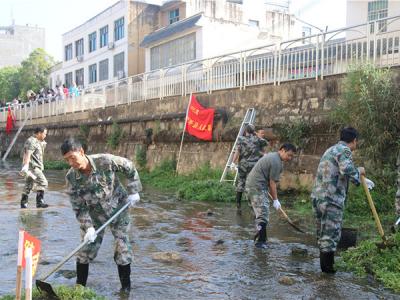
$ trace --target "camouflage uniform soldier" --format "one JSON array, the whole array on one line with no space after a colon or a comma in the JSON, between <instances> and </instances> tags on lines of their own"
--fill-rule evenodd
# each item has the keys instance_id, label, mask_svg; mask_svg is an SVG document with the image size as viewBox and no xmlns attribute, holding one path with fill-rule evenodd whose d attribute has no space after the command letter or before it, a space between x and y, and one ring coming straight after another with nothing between
<instances>
[{"instance_id":1,"label":"camouflage uniform soldier","mask_svg":"<svg viewBox=\"0 0 400 300\"><path fill-rule=\"evenodd\" d=\"M266 228L269 222L269 200L268 193L271 194L273 201L273 205L276 210L279 210L281 206L277 196L277 183L279 182L281 173L283 170L283 161L290 161L293 157L296 150L294 145L287 143L288 144L283 144L278 152L272 152L265 155L259 160L249 174L246 183L246 192L248 197L251 202L256 219L256 224L257 232L255 238L256 242L255 246L259 248L266 248L267 233Z\"/></svg>"},{"instance_id":2,"label":"camouflage uniform soldier","mask_svg":"<svg viewBox=\"0 0 400 300\"><path fill-rule=\"evenodd\" d=\"M107 154L85 155L82 145L73 139L67 139L61 146L62 154L72 168L68 172L66 176L71 203L77 219L80 224L81 238L90 242L77 254L77 284L86 285L88 276L89 264L96 256L103 240L104 231L96 235L95 230L103 224L122 206L128 202L134 203L140 200L139 193L142 188L138 174L132 162L125 158ZM115 241L114 259L117 265L121 284L123 291L129 291L131 287L130 276L131 271L132 253L128 235L130 224L130 216L128 210L125 210L109 225ZM128 179L127 192L120 182L116 173L123 173Z\"/></svg>"},{"instance_id":3,"label":"camouflage uniform soldier","mask_svg":"<svg viewBox=\"0 0 400 300\"><path fill-rule=\"evenodd\" d=\"M245 130L245 134L243 137L239 137L236 151L234 155L233 162L233 167L236 167L237 161L238 175L236 185L236 196L237 208L241 208L241 201L242 195L245 190L245 185L247 176L257 162L263 155L263 148L268 145L266 140L255 135L255 130L254 125L248 124Z\"/></svg>"},{"instance_id":4,"label":"camouflage uniform soldier","mask_svg":"<svg viewBox=\"0 0 400 300\"><path fill-rule=\"evenodd\" d=\"M352 158L352 151L356 149L358 133L354 128L348 127L341 130L340 137L340 141L335 145L326 150L321 159L319 164L313 189L311 194L313 209L316 220L317 236L320 253L320 263L322 271L328 273L334 273L333 265L334 263L334 254L337 244L340 239L344 205L348 188L348 181L351 180L354 184L360 185L360 175L365 175L365 170L361 167L357 169L354 165ZM373 188L373 181L366 179L369 188Z\"/></svg>"},{"instance_id":5,"label":"camouflage uniform soldier","mask_svg":"<svg viewBox=\"0 0 400 300\"><path fill-rule=\"evenodd\" d=\"M396 213L399 218L400 216L400 152L397 158L397 190L396 194L395 203Z\"/></svg>"},{"instance_id":6,"label":"camouflage uniform soldier","mask_svg":"<svg viewBox=\"0 0 400 300\"><path fill-rule=\"evenodd\" d=\"M44 166L43 163L43 155L46 144L45 139L47 135L47 129L43 127L37 127L34 131L34 136L29 137L25 143L24 147L23 166L20 173L26 178L25 185L21 199L21 208L28 208L28 196L34 186L37 193L36 200L36 208L45 208L49 206L44 201L44 192L48 185L47 180L43 173Z\"/></svg>"}]
</instances>

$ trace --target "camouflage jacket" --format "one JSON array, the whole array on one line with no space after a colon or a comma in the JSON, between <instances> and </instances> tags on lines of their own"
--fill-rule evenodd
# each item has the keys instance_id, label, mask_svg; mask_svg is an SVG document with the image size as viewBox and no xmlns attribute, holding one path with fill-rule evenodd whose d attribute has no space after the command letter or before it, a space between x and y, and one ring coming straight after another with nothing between
<instances>
[{"instance_id":1,"label":"camouflage jacket","mask_svg":"<svg viewBox=\"0 0 400 300\"><path fill-rule=\"evenodd\" d=\"M249 136L245 136L239 137L237 147L238 152L239 150L239 164L244 162L253 163L255 164L263 155L262 151L265 146L267 146L267 141L264 139L260 138L255 135L251 135Z\"/></svg>"},{"instance_id":2,"label":"camouflage jacket","mask_svg":"<svg viewBox=\"0 0 400 300\"><path fill-rule=\"evenodd\" d=\"M31 151L32 153L30 158L29 167L31 169L38 168L42 170L44 169L43 160L43 156L46 145L46 141L40 141L34 136L30 136L26 141L24 145L24 151Z\"/></svg>"},{"instance_id":3,"label":"camouflage jacket","mask_svg":"<svg viewBox=\"0 0 400 300\"><path fill-rule=\"evenodd\" d=\"M360 185L360 177L358 169L355 166L352 159L352 153L349 147L344 142L340 141L335 145L326 150L321 159L319 164L313 189L311 194L311 198L325 200L338 206L343 208L347 193L349 179L356 185Z\"/></svg>"},{"instance_id":4,"label":"camouflage jacket","mask_svg":"<svg viewBox=\"0 0 400 300\"><path fill-rule=\"evenodd\" d=\"M140 192L142 188L138 173L131 161L125 158L108 154L97 154L87 156L92 168L91 172L88 176L72 168L68 172L66 176L68 191L71 203L77 219L85 230L93 225L92 219L99 215L103 215L110 218L118 206L124 205L127 201L127 195ZM116 173L123 173L126 177L128 181L127 188L128 192L123 187Z\"/></svg>"}]
</instances>

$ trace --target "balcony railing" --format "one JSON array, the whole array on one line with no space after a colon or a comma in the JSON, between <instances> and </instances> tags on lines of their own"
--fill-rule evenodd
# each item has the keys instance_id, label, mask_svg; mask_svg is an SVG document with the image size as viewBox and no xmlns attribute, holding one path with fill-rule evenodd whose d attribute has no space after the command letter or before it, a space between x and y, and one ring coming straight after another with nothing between
<instances>
[{"instance_id":1,"label":"balcony railing","mask_svg":"<svg viewBox=\"0 0 400 300\"><path fill-rule=\"evenodd\" d=\"M371 33L371 24L382 21L381 20L321 33L310 36L277 43L193 62L137 75L103 85L84 90L81 96L64 100L30 102L12 106L16 119L21 120L29 116L33 118L41 118L63 114L67 114L99 108L155 99L161 100L170 96L185 96L192 92L196 93L201 92L211 93L217 90L234 88L245 89L250 86L265 84L271 84L278 85L282 82L294 80L307 79L323 80L325 76L345 73L351 65L369 62L380 67L387 67L400 65L399 43L400 37L400 16L385 18L387 31ZM0 125L5 126L7 115L7 108L1 108L0 113ZM375 24L374 29L379 27Z\"/></svg>"}]
</instances>

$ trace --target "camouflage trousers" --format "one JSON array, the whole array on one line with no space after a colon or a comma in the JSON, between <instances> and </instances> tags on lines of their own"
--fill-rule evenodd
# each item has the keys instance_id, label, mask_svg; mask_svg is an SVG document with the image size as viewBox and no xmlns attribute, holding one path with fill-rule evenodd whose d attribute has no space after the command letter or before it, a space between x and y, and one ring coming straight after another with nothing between
<instances>
[{"instance_id":1,"label":"camouflage trousers","mask_svg":"<svg viewBox=\"0 0 400 300\"><path fill-rule=\"evenodd\" d=\"M251 188L246 188L246 193L248 198L251 203L253 210L255 214L255 224L257 228L260 223L265 223L267 226L269 222L269 205L268 190L259 190Z\"/></svg>"},{"instance_id":2,"label":"camouflage trousers","mask_svg":"<svg viewBox=\"0 0 400 300\"><path fill-rule=\"evenodd\" d=\"M240 162L238 166L238 174L236 184L236 192L244 192L245 190L245 185L247 177L250 172L255 164L256 163Z\"/></svg>"},{"instance_id":3,"label":"camouflage trousers","mask_svg":"<svg viewBox=\"0 0 400 300\"><path fill-rule=\"evenodd\" d=\"M34 180L30 177L27 176L25 181L25 185L23 190L23 194L29 195L29 194L33 188L34 191L45 191L48 185L48 182L46 178L43 173L43 171L38 168L36 168L29 170L33 173L32 174L36 176L36 179Z\"/></svg>"},{"instance_id":4,"label":"camouflage trousers","mask_svg":"<svg viewBox=\"0 0 400 300\"><path fill-rule=\"evenodd\" d=\"M119 265L126 265L132 263L132 251L128 234L130 227L130 220L129 209L128 209L121 213L119 217L110 224L109 227L114 238L114 261ZM93 243L89 243L80 250L77 255L77 261L83 264L87 264L95 259L102 243L105 231L104 230L98 234L97 237ZM102 225L109 219L104 215L97 215L95 216L91 215L94 227L96 230ZM80 232L81 236L82 241L86 233L85 229L81 226Z\"/></svg>"},{"instance_id":5,"label":"camouflage trousers","mask_svg":"<svg viewBox=\"0 0 400 300\"><path fill-rule=\"evenodd\" d=\"M325 200L317 199L312 199L313 210L316 220L316 231L318 243L319 248L321 252L332 252L336 251L336 248L341 236L341 232L343 217L343 209L336 205L329 202Z\"/></svg>"}]
</instances>

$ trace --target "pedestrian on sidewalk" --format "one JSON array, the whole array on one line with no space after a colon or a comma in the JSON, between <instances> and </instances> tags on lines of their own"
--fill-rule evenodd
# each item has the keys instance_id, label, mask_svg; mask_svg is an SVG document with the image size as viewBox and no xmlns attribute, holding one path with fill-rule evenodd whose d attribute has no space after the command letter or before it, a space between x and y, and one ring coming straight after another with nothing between
<instances>
[{"instance_id":1,"label":"pedestrian on sidewalk","mask_svg":"<svg viewBox=\"0 0 400 300\"><path fill-rule=\"evenodd\" d=\"M44 193L48 185L48 181L43 173L44 168L43 161L43 156L46 145L45 139L47 135L47 129L44 127L37 127L34 131L34 135L28 138L24 145L23 166L20 173L26 178L25 185L22 195L20 204L23 209L28 207L28 196L33 188L37 193L36 198L36 208L47 208L48 206L44 200Z\"/></svg>"},{"instance_id":2,"label":"pedestrian on sidewalk","mask_svg":"<svg viewBox=\"0 0 400 300\"><path fill-rule=\"evenodd\" d=\"M336 144L327 149L321 158L319 163L313 188L311 195L312 204L316 222L317 239L320 252L320 265L322 272L329 273L334 273L334 254L341 235L341 231L343 219L343 211L348 189L348 184L349 180L356 185L360 185L360 177L365 174L365 169L354 165L352 157L352 152L357 148L358 134L357 130L351 127L346 127L341 130L340 135L340 141ZM366 179L369 190L374 187L374 183L370 180Z\"/></svg>"},{"instance_id":3,"label":"pedestrian on sidewalk","mask_svg":"<svg viewBox=\"0 0 400 300\"><path fill-rule=\"evenodd\" d=\"M266 248L267 234L266 228L267 228L269 221L269 194L272 196L273 206L276 210L279 210L281 206L277 196L277 185L280 180L280 176L283 170L283 162L292 160L296 151L296 147L290 143L285 143L280 148L278 152L271 152L263 156L255 165L249 174L246 181L246 193L251 203L255 216L256 234L254 238L256 248Z\"/></svg>"},{"instance_id":4,"label":"pedestrian on sidewalk","mask_svg":"<svg viewBox=\"0 0 400 300\"><path fill-rule=\"evenodd\" d=\"M64 141L61 147L62 155L71 167L66 176L71 205L80 224L81 239L90 242L77 253L77 284L85 286L88 279L89 265L96 257L104 236L104 230L96 236L95 231L103 224L123 205L129 202L133 205L140 200L139 193L142 189L138 173L131 161L125 158L108 154L86 155L81 143L72 138ZM110 230L114 237L115 248L114 253L114 259L117 265L122 291L129 292L131 285L130 276L131 272L132 252L128 234L130 226L130 217L129 210L125 210L110 225ZM118 173L124 174L128 182L126 191L119 179Z\"/></svg>"}]
</instances>

